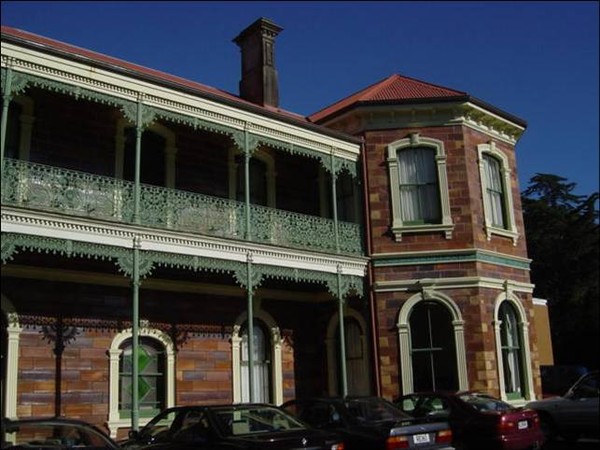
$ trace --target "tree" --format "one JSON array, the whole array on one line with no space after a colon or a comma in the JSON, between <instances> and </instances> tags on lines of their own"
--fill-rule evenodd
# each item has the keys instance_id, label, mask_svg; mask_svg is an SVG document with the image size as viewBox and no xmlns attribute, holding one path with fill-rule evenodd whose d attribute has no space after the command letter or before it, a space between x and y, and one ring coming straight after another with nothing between
<instances>
[{"instance_id":1,"label":"tree","mask_svg":"<svg viewBox=\"0 0 600 450\"><path fill-rule=\"evenodd\" d=\"M573 194L576 185L557 175L537 173L530 181L528 188L522 192L522 201L528 253L531 260L531 279L535 286L534 296L548 300L555 364L581 364L591 368L598 368L599 360L599 262L600 250L599 245L598 204L599 192L586 196Z\"/></svg>"}]
</instances>

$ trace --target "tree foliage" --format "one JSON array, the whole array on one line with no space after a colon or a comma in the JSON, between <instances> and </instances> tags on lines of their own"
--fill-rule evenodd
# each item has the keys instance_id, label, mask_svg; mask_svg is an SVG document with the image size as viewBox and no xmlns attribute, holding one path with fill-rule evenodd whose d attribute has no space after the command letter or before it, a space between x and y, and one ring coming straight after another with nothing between
<instances>
[{"instance_id":1,"label":"tree foliage","mask_svg":"<svg viewBox=\"0 0 600 450\"><path fill-rule=\"evenodd\" d=\"M545 174L536 174L522 193L522 201L528 253L531 260L531 279L535 285L534 296L548 300L555 364L581 364L597 369L599 358L598 345L599 327L599 257L598 192L585 196L573 194L576 185L557 175Z\"/></svg>"}]
</instances>

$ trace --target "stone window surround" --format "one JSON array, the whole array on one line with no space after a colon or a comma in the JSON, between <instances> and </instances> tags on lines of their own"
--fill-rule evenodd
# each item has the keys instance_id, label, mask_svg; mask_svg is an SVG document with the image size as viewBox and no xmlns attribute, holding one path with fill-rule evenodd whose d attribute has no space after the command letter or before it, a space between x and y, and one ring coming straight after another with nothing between
<instances>
[{"instance_id":1,"label":"stone window surround","mask_svg":"<svg viewBox=\"0 0 600 450\"><path fill-rule=\"evenodd\" d=\"M507 288L507 291L500 294L496 297L494 311L494 331L496 343L496 351L500 397L503 400L519 406L523 405L528 401L535 400L535 392L534 394L532 367L529 336L529 323L526 319L526 312L519 298ZM521 363L523 368L524 376L523 380L525 391L522 399L514 400L509 400L506 393L504 378L504 371L502 355L501 332L501 322L499 319L499 312L500 306L504 301L508 301L515 309L518 316L519 324L519 331L523 349Z\"/></svg>"},{"instance_id":2,"label":"stone window surround","mask_svg":"<svg viewBox=\"0 0 600 450\"><path fill-rule=\"evenodd\" d=\"M449 199L449 194L446 162L446 158L443 142L439 140L422 136L418 133L411 133L408 138L400 139L387 145L387 161L389 173L391 199L392 203L392 224L391 229L397 242L401 242L403 233L417 233L444 232L445 239L451 239L454 226L452 222ZM429 147L435 150L435 160L437 169L441 216L441 223L435 224L412 225L408 226L403 224L399 188L399 177L397 157L398 151L404 149L413 147Z\"/></svg>"},{"instance_id":3,"label":"stone window surround","mask_svg":"<svg viewBox=\"0 0 600 450\"><path fill-rule=\"evenodd\" d=\"M498 150L494 141L489 141L488 143L480 144L477 147L482 197L483 199L484 221L485 232L488 240L491 240L492 235L497 235L511 238L515 247L519 236L516 227L512 194L511 174L511 170L508 163L508 159L504 153ZM488 154L497 159L501 165L501 175L505 191L503 200L506 213L506 228L493 227L491 215L491 207L486 192L486 176L483 155Z\"/></svg>"},{"instance_id":4,"label":"stone window surround","mask_svg":"<svg viewBox=\"0 0 600 450\"><path fill-rule=\"evenodd\" d=\"M119 399L119 363L122 352L120 347L124 341L132 337L132 328L124 330L114 337L108 352L109 358L109 416L107 424L111 437L115 438L119 428L127 428L131 426L131 418L121 418L118 407ZM156 340L164 347L166 364L165 375L166 380L165 399L165 408L175 406L175 355L174 346L170 337L165 333L161 331L145 327L141 327L139 331L139 337L147 337ZM153 418L151 417L140 417L139 425L143 426Z\"/></svg>"},{"instance_id":5,"label":"stone window surround","mask_svg":"<svg viewBox=\"0 0 600 450\"><path fill-rule=\"evenodd\" d=\"M412 393L414 389L411 350L410 327L409 321L410 313L417 303L427 300L433 300L437 301L446 307L451 314L456 348L457 378L459 384L458 390L468 390L468 379L466 359L466 352L464 334L464 322L458 306L451 298L441 293L428 289L424 289L423 291L412 296L401 307L397 323L399 344L400 362L399 368L401 381L402 390L401 395L406 395Z\"/></svg>"}]
</instances>

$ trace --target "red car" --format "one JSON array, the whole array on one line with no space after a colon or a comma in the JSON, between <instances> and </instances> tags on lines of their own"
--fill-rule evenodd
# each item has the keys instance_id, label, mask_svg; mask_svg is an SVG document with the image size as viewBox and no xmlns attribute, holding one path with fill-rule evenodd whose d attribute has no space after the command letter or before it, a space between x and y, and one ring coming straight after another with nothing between
<instances>
[{"instance_id":1,"label":"red car","mask_svg":"<svg viewBox=\"0 0 600 450\"><path fill-rule=\"evenodd\" d=\"M530 409L519 408L486 394L477 392L424 392L411 394L398 398L395 403L402 410L416 417L426 417L445 420L449 421L453 434L453 444L457 449L482 450L515 450L540 449L545 440L541 429L538 414Z\"/></svg>"}]
</instances>

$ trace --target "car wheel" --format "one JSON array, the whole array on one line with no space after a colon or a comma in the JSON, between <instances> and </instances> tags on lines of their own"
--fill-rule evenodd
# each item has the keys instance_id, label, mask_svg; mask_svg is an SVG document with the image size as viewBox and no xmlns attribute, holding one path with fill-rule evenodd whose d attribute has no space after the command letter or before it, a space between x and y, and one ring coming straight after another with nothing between
<instances>
[{"instance_id":1,"label":"car wheel","mask_svg":"<svg viewBox=\"0 0 600 450\"><path fill-rule=\"evenodd\" d=\"M552 417L547 414L540 413L540 424L541 430L544 435L546 441L551 441L555 440L557 436L557 432L556 425Z\"/></svg>"}]
</instances>

